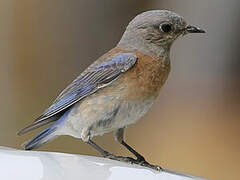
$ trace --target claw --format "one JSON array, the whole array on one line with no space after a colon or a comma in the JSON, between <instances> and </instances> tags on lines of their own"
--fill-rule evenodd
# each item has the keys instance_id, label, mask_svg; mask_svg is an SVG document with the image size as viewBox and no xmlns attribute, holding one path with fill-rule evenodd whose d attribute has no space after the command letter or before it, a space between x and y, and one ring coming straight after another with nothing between
<instances>
[{"instance_id":1,"label":"claw","mask_svg":"<svg viewBox=\"0 0 240 180\"><path fill-rule=\"evenodd\" d=\"M159 171L163 171L163 168L157 165L153 165L145 161L146 162L144 162L141 164L139 165L146 167Z\"/></svg>"},{"instance_id":2,"label":"claw","mask_svg":"<svg viewBox=\"0 0 240 180\"><path fill-rule=\"evenodd\" d=\"M106 153L104 157L107 158L114 160L115 160L128 163L133 164L137 164L141 166L146 167L159 171L163 170L164 169L159 166L153 165L147 162L143 157L139 157L136 159L130 157L116 156L112 154L108 153Z\"/></svg>"},{"instance_id":3,"label":"claw","mask_svg":"<svg viewBox=\"0 0 240 180\"><path fill-rule=\"evenodd\" d=\"M135 164L139 164L138 165L146 167L159 171L163 170L163 168L159 166L155 165L153 165L147 162L144 158L145 157L140 156L142 157L138 157L136 161L137 163Z\"/></svg>"},{"instance_id":4,"label":"claw","mask_svg":"<svg viewBox=\"0 0 240 180\"><path fill-rule=\"evenodd\" d=\"M109 153L107 154L103 157L108 158L114 160L119 160L117 161L125 162L133 164L135 163L136 165L137 161L136 160L130 157L116 156L112 154Z\"/></svg>"},{"instance_id":5,"label":"claw","mask_svg":"<svg viewBox=\"0 0 240 180\"><path fill-rule=\"evenodd\" d=\"M140 164L146 162L147 164L147 162L143 156L138 156L136 161L140 163Z\"/></svg>"}]
</instances>

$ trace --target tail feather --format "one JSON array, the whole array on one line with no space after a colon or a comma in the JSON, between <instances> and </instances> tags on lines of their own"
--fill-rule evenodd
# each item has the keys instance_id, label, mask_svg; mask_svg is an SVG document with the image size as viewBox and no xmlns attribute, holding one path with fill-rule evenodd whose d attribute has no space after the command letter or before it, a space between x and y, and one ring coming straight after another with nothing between
<instances>
[{"instance_id":1,"label":"tail feather","mask_svg":"<svg viewBox=\"0 0 240 180\"><path fill-rule=\"evenodd\" d=\"M58 120L61 116L59 116L63 114L59 114L57 115L56 115L47 119L40 121L36 121L30 125L21 130L16 134L19 135L19 136L24 134L28 132L38 128L46 125L53 122Z\"/></svg>"},{"instance_id":2,"label":"tail feather","mask_svg":"<svg viewBox=\"0 0 240 180\"><path fill-rule=\"evenodd\" d=\"M41 121L43 122L35 123L34 125L34 123L28 126L17 133L17 135L21 136L22 135L32 130L36 129L49 123L51 122L49 121Z\"/></svg>"},{"instance_id":3,"label":"tail feather","mask_svg":"<svg viewBox=\"0 0 240 180\"><path fill-rule=\"evenodd\" d=\"M49 127L41 132L37 135L28 141L23 144L23 146L25 149L26 150L31 150L37 148L50 141L56 138L59 134L59 132L57 135L57 129L61 129L61 128L64 124L66 117L67 117L70 110L68 110L56 121ZM23 134L29 131L42 126L52 121L52 119L47 120L49 121L41 121L34 123L28 127L22 130L19 134ZM56 118L55 116L54 118Z\"/></svg>"},{"instance_id":4,"label":"tail feather","mask_svg":"<svg viewBox=\"0 0 240 180\"><path fill-rule=\"evenodd\" d=\"M37 148L50 141L57 137L54 133L56 131L57 127L56 126L52 126L48 128L39 133L39 134L23 144L25 150L31 150Z\"/></svg>"}]
</instances>

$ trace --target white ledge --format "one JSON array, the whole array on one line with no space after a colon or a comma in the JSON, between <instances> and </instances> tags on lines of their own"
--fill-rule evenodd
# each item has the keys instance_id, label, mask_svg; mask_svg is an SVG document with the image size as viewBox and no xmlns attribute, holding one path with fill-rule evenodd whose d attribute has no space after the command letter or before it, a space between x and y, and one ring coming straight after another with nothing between
<instances>
[{"instance_id":1,"label":"white ledge","mask_svg":"<svg viewBox=\"0 0 240 180\"><path fill-rule=\"evenodd\" d=\"M8 148L4 147L0 147L0 179L3 180L68 180L116 180L120 179L129 180L127 179L133 180L137 179L156 180L206 180L206 179L173 171L165 169L159 172L157 171L139 166L111 160L103 158L83 155L79 155L62 153L49 152L29 151L25 151Z\"/></svg>"}]
</instances>

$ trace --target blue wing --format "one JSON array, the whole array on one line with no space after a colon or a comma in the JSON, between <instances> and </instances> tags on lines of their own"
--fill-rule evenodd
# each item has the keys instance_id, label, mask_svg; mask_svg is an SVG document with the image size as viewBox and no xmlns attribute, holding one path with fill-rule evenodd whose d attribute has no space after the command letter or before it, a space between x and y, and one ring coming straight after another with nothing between
<instances>
[{"instance_id":1,"label":"blue wing","mask_svg":"<svg viewBox=\"0 0 240 180\"><path fill-rule=\"evenodd\" d=\"M20 131L18 134L20 135L56 120L71 106L85 97L95 92L100 89L105 87L118 78L121 74L125 72L135 65L137 58L136 54L130 53L122 53L117 55L111 59L103 62L97 62L93 64L87 69L68 86L56 99L53 103L40 117L36 119L34 123Z\"/></svg>"}]
</instances>

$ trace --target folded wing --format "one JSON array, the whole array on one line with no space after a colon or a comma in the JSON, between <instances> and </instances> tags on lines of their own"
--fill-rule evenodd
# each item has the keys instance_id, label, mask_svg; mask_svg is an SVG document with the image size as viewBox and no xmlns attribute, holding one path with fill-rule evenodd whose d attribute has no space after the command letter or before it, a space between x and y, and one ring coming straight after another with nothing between
<instances>
[{"instance_id":1,"label":"folded wing","mask_svg":"<svg viewBox=\"0 0 240 180\"><path fill-rule=\"evenodd\" d=\"M87 69L78 77L60 94L49 108L38 118L34 122L34 123L20 131L17 135L21 135L29 131L37 128L57 120L68 108L85 97L90 95L98 90L107 86L115 80L123 73L127 71L134 66L137 60L137 56L132 53L121 53L110 59L100 63L94 63Z\"/></svg>"}]
</instances>

